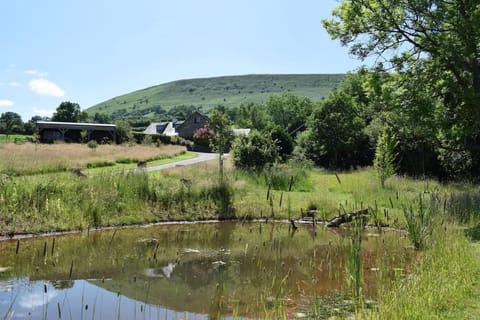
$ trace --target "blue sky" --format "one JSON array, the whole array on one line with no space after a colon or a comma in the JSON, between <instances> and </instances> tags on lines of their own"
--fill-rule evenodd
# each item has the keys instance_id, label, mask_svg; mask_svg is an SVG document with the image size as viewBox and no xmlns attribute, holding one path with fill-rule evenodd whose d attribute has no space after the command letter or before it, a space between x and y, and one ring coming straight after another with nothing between
<instances>
[{"instance_id":1,"label":"blue sky","mask_svg":"<svg viewBox=\"0 0 480 320\"><path fill-rule=\"evenodd\" d=\"M356 69L362 62L349 57L348 50L329 38L321 24L321 19L330 17L332 9L339 4L336 0L245 0L237 1L215 0L138 0L134 1L102 0L1 0L2 25L0 32L0 112L12 111L20 114L25 122L35 115L49 116L63 100L77 102L84 109L115 96L158 84L181 79L228 75L288 73L342 73Z\"/></svg>"}]
</instances>

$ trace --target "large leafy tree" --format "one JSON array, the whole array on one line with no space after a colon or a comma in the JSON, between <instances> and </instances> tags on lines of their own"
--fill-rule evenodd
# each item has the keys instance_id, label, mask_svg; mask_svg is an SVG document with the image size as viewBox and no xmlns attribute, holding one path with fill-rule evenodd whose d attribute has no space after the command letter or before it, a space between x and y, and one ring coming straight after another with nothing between
<instances>
[{"instance_id":1,"label":"large leafy tree","mask_svg":"<svg viewBox=\"0 0 480 320\"><path fill-rule=\"evenodd\" d=\"M252 102L250 103L242 104L237 108L236 112L235 123L238 127L243 128L249 128L259 130L261 130L265 128L269 122L269 117L265 110L265 108L261 105Z\"/></svg>"},{"instance_id":2,"label":"large leafy tree","mask_svg":"<svg viewBox=\"0 0 480 320\"><path fill-rule=\"evenodd\" d=\"M22 133L23 131L23 123L20 115L14 112L5 112L0 115L0 127L2 130L7 136L12 133Z\"/></svg>"},{"instance_id":3,"label":"large leafy tree","mask_svg":"<svg viewBox=\"0 0 480 320\"><path fill-rule=\"evenodd\" d=\"M78 103L74 103L69 101L65 101L60 104L57 108L55 113L53 114L52 121L67 122L82 122L87 120L88 116L87 112L82 112Z\"/></svg>"},{"instance_id":4,"label":"large leafy tree","mask_svg":"<svg viewBox=\"0 0 480 320\"><path fill-rule=\"evenodd\" d=\"M350 47L350 52L361 59L371 56L376 56L382 58L376 60L397 73L395 86L396 90L392 96L398 111L404 114L403 120L411 123L419 114L423 120L415 126L425 131L425 135L436 148L445 166L457 169L460 164L464 166L464 171L475 171L480 162L480 9L478 0L345 0L334 10L332 19L324 21L324 26L333 38Z\"/></svg>"},{"instance_id":5,"label":"large leafy tree","mask_svg":"<svg viewBox=\"0 0 480 320\"><path fill-rule=\"evenodd\" d=\"M266 103L267 111L274 123L283 127L288 132L290 132L306 122L306 120L310 115L313 109L313 103L307 98L301 98L289 92L285 92L280 95L271 95Z\"/></svg>"},{"instance_id":6,"label":"large leafy tree","mask_svg":"<svg viewBox=\"0 0 480 320\"><path fill-rule=\"evenodd\" d=\"M326 167L343 169L371 163L371 150L368 145L368 139L364 132L365 126L365 121L361 116L354 101L350 95L343 91L338 91L330 94L328 98L319 105L313 112L307 123L307 129L299 138L299 146L305 150L306 156L317 164Z\"/></svg>"}]
</instances>

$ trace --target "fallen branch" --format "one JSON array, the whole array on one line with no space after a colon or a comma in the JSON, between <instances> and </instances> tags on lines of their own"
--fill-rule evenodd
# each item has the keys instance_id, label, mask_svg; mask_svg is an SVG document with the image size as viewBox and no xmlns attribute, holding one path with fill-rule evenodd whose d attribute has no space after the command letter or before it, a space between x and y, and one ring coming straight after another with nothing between
<instances>
[{"instance_id":1,"label":"fallen branch","mask_svg":"<svg viewBox=\"0 0 480 320\"><path fill-rule=\"evenodd\" d=\"M369 215L368 209L362 209L357 211L349 213L342 214L328 221L326 225L328 227L338 227L343 224L346 223L350 222L357 218L364 217Z\"/></svg>"}]
</instances>

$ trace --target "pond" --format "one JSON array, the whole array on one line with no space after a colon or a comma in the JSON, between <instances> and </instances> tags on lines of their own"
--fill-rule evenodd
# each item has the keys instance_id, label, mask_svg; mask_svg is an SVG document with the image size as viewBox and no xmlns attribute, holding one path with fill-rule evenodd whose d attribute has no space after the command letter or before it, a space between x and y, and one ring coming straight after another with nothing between
<instances>
[{"instance_id":1,"label":"pond","mask_svg":"<svg viewBox=\"0 0 480 320\"><path fill-rule=\"evenodd\" d=\"M301 313L306 315L320 302L339 300L341 304L348 304L349 294L347 263L350 240L348 229L328 229L322 226L301 226L294 232L288 223L228 223L166 225L93 232L69 235L0 242L0 317L8 319L144 319L275 318L279 315L290 318ZM362 239L361 257L363 274L362 296L374 301L379 288L405 273L415 256L405 236L398 232L365 229Z\"/></svg>"}]
</instances>

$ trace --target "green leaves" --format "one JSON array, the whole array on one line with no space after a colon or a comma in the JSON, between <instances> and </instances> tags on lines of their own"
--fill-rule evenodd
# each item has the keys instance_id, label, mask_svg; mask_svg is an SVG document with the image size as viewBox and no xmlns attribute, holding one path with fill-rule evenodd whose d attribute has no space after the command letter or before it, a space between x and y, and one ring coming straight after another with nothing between
<instances>
[{"instance_id":1,"label":"green leaves","mask_svg":"<svg viewBox=\"0 0 480 320\"><path fill-rule=\"evenodd\" d=\"M387 178L395 174L397 170L396 157L397 159L398 154L396 151L397 145L398 147L398 142L395 135L390 127L386 127L377 142L377 145L375 153L374 165L377 172L379 176L382 188L385 186L385 182Z\"/></svg>"},{"instance_id":2,"label":"green leaves","mask_svg":"<svg viewBox=\"0 0 480 320\"><path fill-rule=\"evenodd\" d=\"M444 168L451 174L459 173L480 175L480 107L480 11L477 0L452 1L438 0L431 1L417 0L344 0L333 12L333 18L322 22L333 39L338 39L342 44L350 47L350 52L361 59L370 56L377 56L387 69L396 71L390 80L390 98L385 101L386 96L381 97L383 101L392 111L389 121L397 128L401 128L405 137L420 137L434 147L438 154L457 153L449 159L462 158L461 154L468 154L472 161L468 167L462 168L448 165L442 158Z\"/></svg>"}]
</instances>

